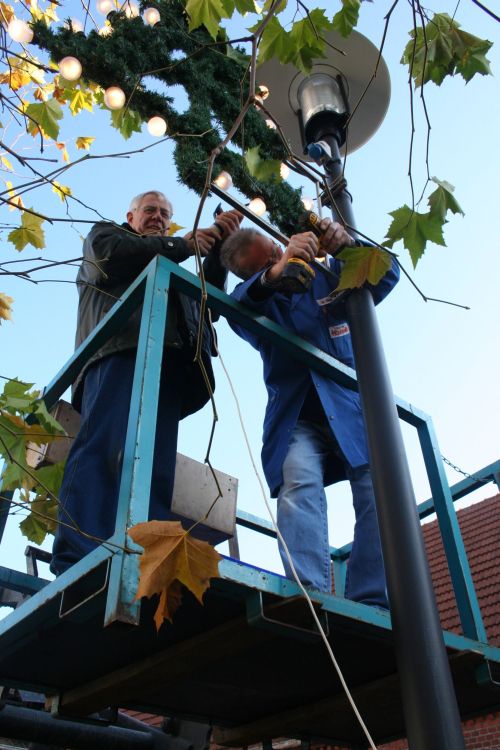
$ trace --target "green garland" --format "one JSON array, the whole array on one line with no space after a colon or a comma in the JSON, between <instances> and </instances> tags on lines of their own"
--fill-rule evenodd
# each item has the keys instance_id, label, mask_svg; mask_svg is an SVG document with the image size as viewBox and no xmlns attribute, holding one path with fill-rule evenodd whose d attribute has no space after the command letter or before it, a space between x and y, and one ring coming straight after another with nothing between
<instances>
[{"instance_id":1,"label":"green garland","mask_svg":"<svg viewBox=\"0 0 500 750\"><path fill-rule=\"evenodd\" d=\"M105 38L93 30L86 36L82 33L75 33L66 27L53 31L42 21L34 22L35 44L48 51L56 62L69 55L75 56L82 64L85 78L105 87L119 85L131 100L131 107L145 122L154 115L162 116L168 122L168 131L176 143L174 158L180 181L200 195L205 184L209 153L223 140L220 129L227 133L241 110L241 102L247 95L248 78L245 74L245 67L228 54L229 46L222 41L216 45L203 27L189 33L184 7L178 0L165 0L152 4L160 12L161 22L151 28L139 18L127 19L123 13L111 13L108 17L114 32ZM295 190L283 181L261 182L252 177L241 154L226 147L216 159L213 178L223 170L231 173L235 187L250 199L258 195L264 199L272 222L287 235L298 231L297 219L303 210L300 190ZM241 151L258 146L261 158L286 159L286 150L276 132L267 127L256 109L251 109L231 142ZM175 110L172 98L148 89L143 85L141 77L150 71L156 71L151 75L169 86L182 85L189 99L189 109L181 114ZM186 137L182 134L202 134L199 138ZM184 59L179 61L178 52L184 53Z\"/></svg>"}]
</instances>

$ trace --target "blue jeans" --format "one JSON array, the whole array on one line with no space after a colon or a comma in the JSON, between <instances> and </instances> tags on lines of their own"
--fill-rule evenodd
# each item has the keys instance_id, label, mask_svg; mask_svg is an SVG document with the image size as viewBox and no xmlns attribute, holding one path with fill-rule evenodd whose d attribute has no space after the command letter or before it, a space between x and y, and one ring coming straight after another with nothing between
<instances>
[{"instance_id":1,"label":"blue jeans","mask_svg":"<svg viewBox=\"0 0 500 750\"><path fill-rule=\"evenodd\" d=\"M108 539L114 533L123 457L135 363L135 351L131 350L107 356L90 367L85 377L80 428L69 454L60 491L59 519L65 524L74 525L100 540ZM150 519L168 519L175 472L177 438L181 407L183 380L182 361L170 354L170 365L165 368L161 378L150 502ZM53 573L60 574L97 546L99 542L89 538L65 525L59 525L55 536L51 569Z\"/></svg>"},{"instance_id":2,"label":"blue jeans","mask_svg":"<svg viewBox=\"0 0 500 750\"><path fill-rule=\"evenodd\" d=\"M352 550L348 564L346 584L346 598L375 606L388 607L384 568L379 535L371 473L368 464L354 469L346 462L329 426L300 420L292 432L288 452L283 465L284 480L279 492L277 520L279 528L291 555L295 568L302 583L322 591L331 592L331 562L328 535L327 502L324 487L324 474L327 460L334 454L344 462L346 474L351 486L356 520ZM280 544L280 552L287 577L293 578L290 565Z\"/></svg>"}]
</instances>

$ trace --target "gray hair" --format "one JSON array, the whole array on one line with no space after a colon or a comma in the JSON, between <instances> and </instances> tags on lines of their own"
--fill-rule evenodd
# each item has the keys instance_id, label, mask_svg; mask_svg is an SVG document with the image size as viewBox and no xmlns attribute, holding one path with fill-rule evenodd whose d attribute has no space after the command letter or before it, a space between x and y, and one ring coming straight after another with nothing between
<instances>
[{"instance_id":1,"label":"gray hair","mask_svg":"<svg viewBox=\"0 0 500 750\"><path fill-rule=\"evenodd\" d=\"M165 201L168 205L170 214L170 218L173 214L173 208L172 204L169 199L165 196L163 192L155 190L148 190L134 197L131 202L129 208L129 212L133 212L138 208L145 196L150 195L154 195L157 199Z\"/></svg>"},{"instance_id":2,"label":"gray hair","mask_svg":"<svg viewBox=\"0 0 500 750\"><path fill-rule=\"evenodd\" d=\"M220 260L223 266L240 278L244 280L249 278L254 274L240 267L240 261L246 256L249 249L255 238L263 234L252 228L245 228L239 230L228 237L222 245L220 252Z\"/></svg>"}]
</instances>

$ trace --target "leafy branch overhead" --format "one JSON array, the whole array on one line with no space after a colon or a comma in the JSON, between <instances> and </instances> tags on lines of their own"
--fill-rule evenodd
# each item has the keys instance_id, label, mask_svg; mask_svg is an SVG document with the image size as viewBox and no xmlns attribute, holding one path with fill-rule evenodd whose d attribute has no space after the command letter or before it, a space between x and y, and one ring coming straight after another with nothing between
<instances>
[{"instance_id":1,"label":"leafy branch overhead","mask_svg":"<svg viewBox=\"0 0 500 750\"><path fill-rule=\"evenodd\" d=\"M129 529L128 533L134 542L144 548L140 563L140 579L136 599L160 594L159 604L155 614L155 622L158 630L166 619L172 622L173 616L181 604L183 595L182 586L190 590L202 605L203 596L210 584L210 579L219 576L218 563L221 557L209 543L194 538L189 532L184 530L180 522L158 521L151 521L138 524Z\"/></svg>"},{"instance_id":2,"label":"leafy branch overhead","mask_svg":"<svg viewBox=\"0 0 500 750\"><path fill-rule=\"evenodd\" d=\"M108 35L102 36L95 30L76 34L70 25L55 27L57 5L51 4L44 10L33 5L31 25L35 33L33 43L50 53L53 61L48 67L32 55L31 48L9 57L6 69L0 73L0 84L23 96L11 106L25 117L27 131L42 143L55 140L63 159L70 161L70 145L61 139L65 116L107 108L103 91L111 86L120 86L125 94L126 106L110 113L110 124L126 138L141 131L144 123L154 114L166 120L168 136L176 142L174 158L180 180L200 195L205 188L207 158L222 141L239 115L242 103L250 92L249 59L244 50L229 44L225 24L236 15L255 14L254 0L160 0L155 4L162 21L151 28L139 17L127 17L123 11L109 14L107 24ZM239 129L232 136L233 147L222 149L215 162L213 178L222 170L231 173L235 187L250 199L259 194L267 205L270 218L286 235L298 230L296 218L302 210L299 190L295 190L279 176L279 163L290 154L276 131L269 129L256 109L250 106ZM307 75L314 61L323 59L333 51L324 38L334 30L346 38L357 24L362 8L362 0L340 0L335 12L318 8L293 7L286 1L268 0L256 23L247 22L250 34L257 34L259 63L276 57L282 64L292 64ZM490 72L485 55L492 44L461 29L458 23L442 13L427 19L426 25L415 29L403 55L418 86L430 80L440 83L445 76L460 72L467 81L476 74ZM19 250L27 244L42 248L41 234L26 231L27 218L9 237ZM71 82L58 73L57 64L66 56L76 57L82 65L81 78ZM167 88L181 85L190 103L184 112L178 112ZM17 7L1 2L1 16L7 24ZM167 86L166 94L146 85L151 76ZM440 234L427 227L415 233L425 241ZM92 140L83 136L76 140L75 149L90 149ZM62 186L54 191L63 201L71 197L71 187Z\"/></svg>"}]
</instances>

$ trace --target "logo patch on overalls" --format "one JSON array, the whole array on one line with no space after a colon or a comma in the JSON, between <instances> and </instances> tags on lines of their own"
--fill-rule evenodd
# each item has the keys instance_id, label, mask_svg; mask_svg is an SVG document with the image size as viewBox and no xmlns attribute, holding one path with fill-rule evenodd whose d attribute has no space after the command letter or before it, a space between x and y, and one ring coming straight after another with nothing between
<instances>
[{"instance_id":1,"label":"logo patch on overalls","mask_svg":"<svg viewBox=\"0 0 500 750\"><path fill-rule=\"evenodd\" d=\"M329 329L330 337L335 338L347 335L351 332L347 323L343 323L334 326L330 326Z\"/></svg>"}]
</instances>

